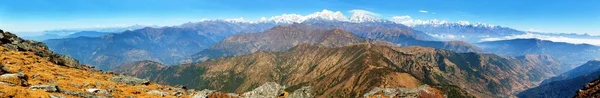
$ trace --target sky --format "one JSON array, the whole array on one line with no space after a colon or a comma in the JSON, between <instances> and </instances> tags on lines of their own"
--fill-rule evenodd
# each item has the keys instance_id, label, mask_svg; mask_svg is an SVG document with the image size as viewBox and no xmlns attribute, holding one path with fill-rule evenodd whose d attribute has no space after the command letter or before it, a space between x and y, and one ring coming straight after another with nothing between
<instances>
[{"instance_id":1,"label":"sky","mask_svg":"<svg viewBox=\"0 0 600 98\"><path fill-rule=\"evenodd\" d=\"M224 19L233 18L258 19L262 17L269 17L286 13L305 15L323 10L342 11L347 17L351 10L364 10L377 13L380 18L389 19L395 16L410 16L414 19L428 20L433 19L456 21L462 20L492 24L524 30L559 33L585 33L600 35L600 0L471 0L293 0L174 0L0 0L0 29L18 33L57 29L125 26L138 24L143 25L150 25L169 26L182 24L188 22L197 22L203 19Z\"/></svg>"}]
</instances>

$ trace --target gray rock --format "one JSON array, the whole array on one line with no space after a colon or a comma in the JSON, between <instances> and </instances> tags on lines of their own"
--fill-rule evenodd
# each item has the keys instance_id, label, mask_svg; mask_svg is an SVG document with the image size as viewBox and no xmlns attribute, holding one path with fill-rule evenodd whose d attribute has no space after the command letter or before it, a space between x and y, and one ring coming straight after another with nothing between
<instances>
[{"instance_id":1,"label":"gray rock","mask_svg":"<svg viewBox=\"0 0 600 98\"><path fill-rule=\"evenodd\" d=\"M268 82L259 87L254 89L254 90L244 93L243 92L243 96L244 96L248 98L276 98L284 92L285 87L273 82Z\"/></svg>"},{"instance_id":2,"label":"gray rock","mask_svg":"<svg viewBox=\"0 0 600 98\"><path fill-rule=\"evenodd\" d=\"M60 91L59 87L55 85L32 85L34 86L30 86L29 89L36 90L43 90L47 92L56 92Z\"/></svg>"},{"instance_id":3,"label":"gray rock","mask_svg":"<svg viewBox=\"0 0 600 98\"><path fill-rule=\"evenodd\" d=\"M383 95L387 97L393 98L397 97L406 98L418 98L419 95L421 91L426 92L424 93L428 93L430 92L426 89L427 85L423 85L416 88L403 88L399 87L391 88L382 88L376 87L362 96L367 97L375 95L378 92L383 92Z\"/></svg>"},{"instance_id":4,"label":"gray rock","mask_svg":"<svg viewBox=\"0 0 600 98\"><path fill-rule=\"evenodd\" d=\"M296 90L291 94L287 97L290 98L310 98L314 97L313 93L315 92L312 91L312 87L310 86L305 86L301 88Z\"/></svg>"},{"instance_id":5,"label":"gray rock","mask_svg":"<svg viewBox=\"0 0 600 98\"><path fill-rule=\"evenodd\" d=\"M168 95L168 92L165 92L157 90L153 90L146 92L147 94L156 95L164 97L166 95Z\"/></svg>"},{"instance_id":6,"label":"gray rock","mask_svg":"<svg viewBox=\"0 0 600 98\"><path fill-rule=\"evenodd\" d=\"M6 85L11 86L15 86L15 84L13 84L5 82L0 82L0 85Z\"/></svg>"},{"instance_id":7,"label":"gray rock","mask_svg":"<svg viewBox=\"0 0 600 98\"><path fill-rule=\"evenodd\" d=\"M210 90L204 89L204 90L196 92L192 97L193 98L207 98L208 96L209 95L214 92L214 90Z\"/></svg>"},{"instance_id":8,"label":"gray rock","mask_svg":"<svg viewBox=\"0 0 600 98\"><path fill-rule=\"evenodd\" d=\"M61 92L61 93L73 96L82 97L86 98L90 98L94 97L93 94L81 92L72 91L64 90L62 91Z\"/></svg>"},{"instance_id":9,"label":"gray rock","mask_svg":"<svg viewBox=\"0 0 600 98\"><path fill-rule=\"evenodd\" d=\"M89 91L87 92L97 94L106 95L110 95L110 93L106 90L94 88L90 88L92 89L86 89L86 91Z\"/></svg>"},{"instance_id":10,"label":"gray rock","mask_svg":"<svg viewBox=\"0 0 600 98\"><path fill-rule=\"evenodd\" d=\"M65 98L67 97L56 95L50 94L49 97L52 98Z\"/></svg>"},{"instance_id":11,"label":"gray rock","mask_svg":"<svg viewBox=\"0 0 600 98\"><path fill-rule=\"evenodd\" d=\"M111 78L111 81L115 82L120 83L131 85L148 85L150 83L149 80L145 79L141 79L129 76L125 76L121 75L122 76L116 76Z\"/></svg>"},{"instance_id":12,"label":"gray rock","mask_svg":"<svg viewBox=\"0 0 600 98\"><path fill-rule=\"evenodd\" d=\"M11 74L4 74L0 75L0 82L3 82L12 84L16 85L20 85L24 86L27 85L27 78L25 74L21 72L17 73Z\"/></svg>"}]
</instances>

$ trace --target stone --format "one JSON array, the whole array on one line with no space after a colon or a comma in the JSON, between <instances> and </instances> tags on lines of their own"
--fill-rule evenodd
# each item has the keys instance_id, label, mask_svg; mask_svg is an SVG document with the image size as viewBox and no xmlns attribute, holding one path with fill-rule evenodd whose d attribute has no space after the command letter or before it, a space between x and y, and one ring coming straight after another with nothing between
<instances>
[{"instance_id":1,"label":"stone","mask_svg":"<svg viewBox=\"0 0 600 98\"><path fill-rule=\"evenodd\" d=\"M210 90L204 89L204 90L196 92L192 97L193 98L207 98L213 91L214 93L214 90Z\"/></svg>"},{"instance_id":2,"label":"stone","mask_svg":"<svg viewBox=\"0 0 600 98\"><path fill-rule=\"evenodd\" d=\"M148 85L150 83L149 80L145 79L141 79L129 76L116 76L111 78L111 81L115 82L120 83L131 85Z\"/></svg>"},{"instance_id":3,"label":"stone","mask_svg":"<svg viewBox=\"0 0 600 98\"><path fill-rule=\"evenodd\" d=\"M0 82L3 82L12 84L16 85L20 85L24 86L27 85L27 81L26 81L27 79L25 78L27 78L25 74L21 72L13 74L6 74L0 75Z\"/></svg>"},{"instance_id":4,"label":"stone","mask_svg":"<svg viewBox=\"0 0 600 98\"><path fill-rule=\"evenodd\" d=\"M95 97L93 95L89 93L79 92L66 90L62 90L64 91L61 91L61 93L73 96L82 97L86 98Z\"/></svg>"},{"instance_id":5,"label":"stone","mask_svg":"<svg viewBox=\"0 0 600 98\"><path fill-rule=\"evenodd\" d=\"M147 94L156 95L164 97L166 95L168 95L168 92L165 92L157 90L153 90L146 92Z\"/></svg>"},{"instance_id":6,"label":"stone","mask_svg":"<svg viewBox=\"0 0 600 98\"><path fill-rule=\"evenodd\" d=\"M56 95L50 94L49 97L52 98L65 98L67 97Z\"/></svg>"},{"instance_id":7,"label":"stone","mask_svg":"<svg viewBox=\"0 0 600 98\"><path fill-rule=\"evenodd\" d=\"M43 90L47 92L59 92L60 90L58 86L54 85L32 85L34 86L30 86L29 89L36 90Z\"/></svg>"},{"instance_id":8,"label":"stone","mask_svg":"<svg viewBox=\"0 0 600 98\"><path fill-rule=\"evenodd\" d=\"M279 96L284 93L284 91L285 87L273 82L268 82L264 84L263 85L258 87L251 91L244 93L243 92L243 96L251 98L274 98Z\"/></svg>"},{"instance_id":9,"label":"stone","mask_svg":"<svg viewBox=\"0 0 600 98\"><path fill-rule=\"evenodd\" d=\"M110 93L106 90L94 88L90 88L92 89L86 89L87 92L97 94L106 95L110 95Z\"/></svg>"},{"instance_id":10,"label":"stone","mask_svg":"<svg viewBox=\"0 0 600 98\"><path fill-rule=\"evenodd\" d=\"M296 90L291 94L290 93L289 98L310 98L314 97L313 93L312 88L311 86L305 86L301 88Z\"/></svg>"}]
</instances>

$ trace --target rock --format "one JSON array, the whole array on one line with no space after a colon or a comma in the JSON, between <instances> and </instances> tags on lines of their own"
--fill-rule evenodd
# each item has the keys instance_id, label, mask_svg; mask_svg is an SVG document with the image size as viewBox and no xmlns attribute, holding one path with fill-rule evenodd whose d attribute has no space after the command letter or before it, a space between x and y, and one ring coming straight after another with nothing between
<instances>
[{"instance_id":1,"label":"rock","mask_svg":"<svg viewBox=\"0 0 600 98\"><path fill-rule=\"evenodd\" d=\"M17 85L26 86L27 84L26 78L27 78L25 74L21 72L14 74L6 74L0 75L0 82L3 82L12 84Z\"/></svg>"},{"instance_id":2,"label":"rock","mask_svg":"<svg viewBox=\"0 0 600 98\"><path fill-rule=\"evenodd\" d=\"M98 94L105 95L110 95L110 93L106 90L94 88L89 89L85 90L90 93Z\"/></svg>"},{"instance_id":3,"label":"rock","mask_svg":"<svg viewBox=\"0 0 600 98\"><path fill-rule=\"evenodd\" d=\"M30 86L29 88L35 90L43 90L47 92L56 92L60 91L59 87L55 85L32 85L34 86Z\"/></svg>"},{"instance_id":4,"label":"rock","mask_svg":"<svg viewBox=\"0 0 600 98\"><path fill-rule=\"evenodd\" d=\"M430 92L425 88L429 87L427 85L423 85L416 88L403 88L399 87L391 88L384 88L376 87L371 90L363 95L366 98L377 97L375 96L383 97L381 96L392 98L400 97L401 98L418 98L421 92L426 92L426 93Z\"/></svg>"},{"instance_id":5,"label":"rock","mask_svg":"<svg viewBox=\"0 0 600 98\"><path fill-rule=\"evenodd\" d=\"M207 98L213 91L214 93L214 90L210 90L204 89L204 90L196 92L197 93L193 95L192 98Z\"/></svg>"},{"instance_id":6,"label":"rock","mask_svg":"<svg viewBox=\"0 0 600 98\"><path fill-rule=\"evenodd\" d=\"M65 98L67 97L56 95L50 94L49 97L52 98Z\"/></svg>"},{"instance_id":7,"label":"rock","mask_svg":"<svg viewBox=\"0 0 600 98\"><path fill-rule=\"evenodd\" d=\"M6 69L2 63L0 63L0 74L3 74L8 73Z\"/></svg>"},{"instance_id":8,"label":"rock","mask_svg":"<svg viewBox=\"0 0 600 98\"><path fill-rule=\"evenodd\" d=\"M148 85L150 83L149 80L145 79L141 79L133 77L127 76L116 76L111 78L111 81L115 82L120 83L131 85Z\"/></svg>"},{"instance_id":9,"label":"rock","mask_svg":"<svg viewBox=\"0 0 600 98\"><path fill-rule=\"evenodd\" d=\"M24 40L9 32L2 32L4 31L0 32L0 36L2 36L0 39L0 45L4 47L9 50L24 51L33 52L34 54L47 59L55 64L65 66L77 68L82 68L85 66L83 65L78 63L78 61L70 57L54 53L54 52L49 50L47 46L43 43L30 40Z\"/></svg>"},{"instance_id":10,"label":"rock","mask_svg":"<svg viewBox=\"0 0 600 98\"><path fill-rule=\"evenodd\" d=\"M173 96L178 96L178 97L183 95L183 92L181 92L175 91L177 92L173 92L172 95Z\"/></svg>"},{"instance_id":11,"label":"rock","mask_svg":"<svg viewBox=\"0 0 600 98\"><path fill-rule=\"evenodd\" d=\"M289 98L310 98L314 97L313 93L312 88L311 86L305 86L301 88L296 90L291 94L290 93Z\"/></svg>"},{"instance_id":12,"label":"rock","mask_svg":"<svg viewBox=\"0 0 600 98\"><path fill-rule=\"evenodd\" d=\"M93 95L89 93L79 92L71 91L67 90L63 90L62 92L61 90L61 93L73 96L82 97L86 98L95 97Z\"/></svg>"},{"instance_id":13,"label":"rock","mask_svg":"<svg viewBox=\"0 0 600 98\"><path fill-rule=\"evenodd\" d=\"M15 84L13 84L5 82L0 82L0 85L6 85L11 86L15 86Z\"/></svg>"},{"instance_id":14,"label":"rock","mask_svg":"<svg viewBox=\"0 0 600 98\"><path fill-rule=\"evenodd\" d=\"M153 95L158 95L164 97L166 95L168 95L168 92L165 92L157 90L152 90L148 92L145 93Z\"/></svg>"},{"instance_id":15,"label":"rock","mask_svg":"<svg viewBox=\"0 0 600 98\"><path fill-rule=\"evenodd\" d=\"M243 92L243 96L251 98L274 98L279 96L284 93L284 91L285 87L273 82L268 82L262 85L263 86L258 87L251 91L244 93Z\"/></svg>"}]
</instances>

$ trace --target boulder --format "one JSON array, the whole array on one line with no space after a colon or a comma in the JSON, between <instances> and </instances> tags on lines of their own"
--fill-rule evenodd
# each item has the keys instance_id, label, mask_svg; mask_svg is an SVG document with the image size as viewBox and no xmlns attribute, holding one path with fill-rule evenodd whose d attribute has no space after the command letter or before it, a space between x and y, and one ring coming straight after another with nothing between
<instances>
[{"instance_id":1,"label":"boulder","mask_svg":"<svg viewBox=\"0 0 600 98\"><path fill-rule=\"evenodd\" d=\"M273 82L268 82L264 84L263 85L258 87L251 91L244 93L243 92L243 96L251 98L274 98L280 96L285 93L284 91L285 87Z\"/></svg>"},{"instance_id":2,"label":"boulder","mask_svg":"<svg viewBox=\"0 0 600 98\"><path fill-rule=\"evenodd\" d=\"M204 90L196 92L192 97L193 98L207 98L211 93L216 92L214 90L210 90L204 89Z\"/></svg>"},{"instance_id":3,"label":"boulder","mask_svg":"<svg viewBox=\"0 0 600 98\"><path fill-rule=\"evenodd\" d=\"M129 76L116 76L111 78L111 81L115 82L120 83L131 85L147 85L151 82L149 80L145 79L141 79Z\"/></svg>"},{"instance_id":4,"label":"boulder","mask_svg":"<svg viewBox=\"0 0 600 98\"><path fill-rule=\"evenodd\" d=\"M49 97L52 98L67 98L63 96L50 94Z\"/></svg>"},{"instance_id":5,"label":"boulder","mask_svg":"<svg viewBox=\"0 0 600 98\"><path fill-rule=\"evenodd\" d=\"M289 98L310 98L314 97L313 93L312 88L311 86L305 86L301 88L296 90L291 94L290 93Z\"/></svg>"},{"instance_id":6,"label":"boulder","mask_svg":"<svg viewBox=\"0 0 600 98\"><path fill-rule=\"evenodd\" d=\"M0 82L2 82L10 84L17 85L26 86L27 84L26 78L27 78L25 74L21 72L17 73L11 74L4 74L0 75Z\"/></svg>"},{"instance_id":7,"label":"boulder","mask_svg":"<svg viewBox=\"0 0 600 98\"><path fill-rule=\"evenodd\" d=\"M147 94L156 95L164 97L166 95L168 95L168 92L166 92L158 90L153 90L146 92Z\"/></svg>"},{"instance_id":8,"label":"boulder","mask_svg":"<svg viewBox=\"0 0 600 98\"><path fill-rule=\"evenodd\" d=\"M55 85L35 85L28 87L33 90L43 90L47 92L56 92L60 91L59 87Z\"/></svg>"}]
</instances>

